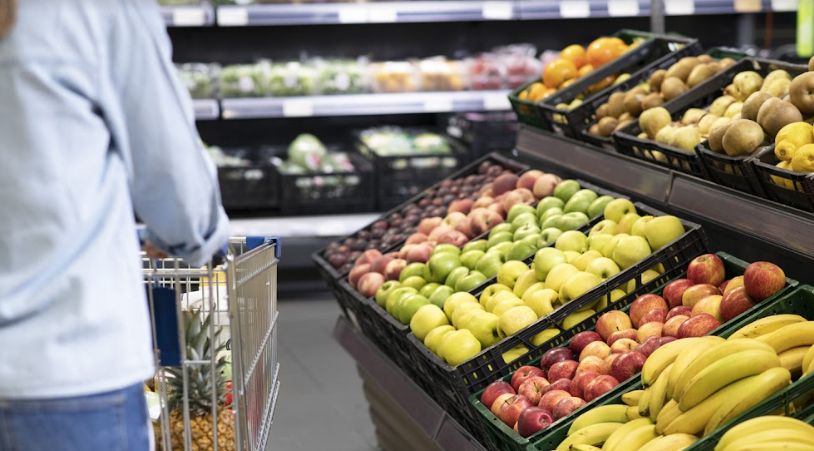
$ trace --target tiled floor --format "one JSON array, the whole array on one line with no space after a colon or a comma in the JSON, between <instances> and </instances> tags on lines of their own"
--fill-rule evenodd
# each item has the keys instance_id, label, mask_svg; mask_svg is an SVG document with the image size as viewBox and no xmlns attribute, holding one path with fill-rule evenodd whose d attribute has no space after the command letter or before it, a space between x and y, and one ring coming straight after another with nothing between
<instances>
[{"instance_id":1,"label":"tiled floor","mask_svg":"<svg viewBox=\"0 0 814 451\"><path fill-rule=\"evenodd\" d=\"M337 317L340 313L338 306L328 293L304 299L282 299L278 305L280 311L278 337L278 346L281 368L281 388L275 418L271 432L271 450L278 451L363 451L377 450L374 428L371 422L366 401L362 391L362 383L353 360L337 343L331 335Z\"/></svg>"}]
</instances>

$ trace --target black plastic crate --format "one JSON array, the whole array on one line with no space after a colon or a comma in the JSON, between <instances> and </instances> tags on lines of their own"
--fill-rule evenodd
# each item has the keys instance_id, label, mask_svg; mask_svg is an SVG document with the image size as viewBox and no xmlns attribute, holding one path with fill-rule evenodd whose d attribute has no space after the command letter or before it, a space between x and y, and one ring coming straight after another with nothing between
<instances>
[{"instance_id":1,"label":"black plastic crate","mask_svg":"<svg viewBox=\"0 0 814 451\"><path fill-rule=\"evenodd\" d=\"M700 143L696 148L696 152L705 169L710 180L721 185L729 187L748 194L753 194L759 196L764 196L762 187L754 170L754 166L751 161L755 158L753 155L741 156L730 156L723 153L714 152Z\"/></svg>"},{"instance_id":2,"label":"black plastic crate","mask_svg":"<svg viewBox=\"0 0 814 451\"><path fill-rule=\"evenodd\" d=\"M476 159L492 151L508 151L515 148L518 128L515 114L511 112L468 112L450 116L447 121L446 130L447 134L464 142L468 146L471 159Z\"/></svg>"},{"instance_id":3,"label":"black plastic crate","mask_svg":"<svg viewBox=\"0 0 814 451\"><path fill-rule=\"evenodd\" d=\"M640 73L645 72L649 75L652 70L668 67L683 57L701 54L701 47L698 40L675 36L658 36L643 43L616 60L590 73L573 84L559 91L537 104L540 113L549 130L575 138L580 138L580 133L590 126L596 108L608 98L611 93L621 89L629 89L636 85L627 83L630 79L618 85L612 85L592 94L587 94L581 105L569 110L560 109L555 106L561 103L568 104L579 96L586 93L590 86L612 75L625 72L640 81ZM603 99L597 103L599 98Z\"/></svg>"},{"instance_id":4,"label":"black plastic crate","mask_svg":"<svg viewBox=\"0 0 814 451\"><path fill-rule=\"evenodd\" d=\"M814 173L800 173L776 167L779 160L774 153L774 146L769 146L761 151L750 161L757 179L761 186L764 196L768 199L807 211L814 212Z\"/></svg>"},{"instance_id":5,"label":"black plastic crate","mask_svg":"<svg viewBox=\"0 0 814 451\"><path fill-rule=\"evenodd\" d=\"M683 270L689 261L696 256L708 252L707 240L700 226L682 219L685 229L685 234L630 268L626 269L582 296L562 306L517 334L502 340L496 344L483 350L471 360L454 367L449 365L429 350L412 334L407 335L411 343L412 363L423 381L422 385L431 389L429 393L448 413L480 436L484 435L476 412L469 407L468 396L484 388L493 381L532 361L551 347L564 343L579 330L563 330L560 325L567 316L604 297L610 306L610 294L612 290L634 281L635 288L629 296L644 294L660 283L664 283ZM539 347L533 345L533 337L546 329L560 329L560 334ZM507 364L503 359L503 353L523 344L530 351ZM664 269L661 276L644 285L641 277L645 270L661 265ZM656 216L665 214L641 203L635 203L638 212ZM479 295L484 286L480 286L475 294ZM533 259L532 255L525 262L530 263Z\"/></svg>"},{"instance_id":6,"label":"black plastic crate","mask_svg":"<svg viewBox=\"0 0 814 451\"><path fill-rule=\"evenodd\" d=\"M230 210L264 209L275 208L279 203L279 177L273 165L251 149L245 148L223 149L223 153L229 157L239 158L244 161L245 165L233 165L219 166L217 170L222 200L225 209Z\"/></svg>"}]
</instances>

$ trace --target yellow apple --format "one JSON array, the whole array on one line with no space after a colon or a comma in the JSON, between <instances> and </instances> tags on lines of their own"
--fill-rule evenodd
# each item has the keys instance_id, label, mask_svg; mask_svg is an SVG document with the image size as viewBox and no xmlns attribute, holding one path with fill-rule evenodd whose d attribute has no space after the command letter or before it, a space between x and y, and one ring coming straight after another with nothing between
<instances>
[{"instance_id":1,"label":"yellow apple","mask_svg":"<svg viewBox=\"0 0 814 451\"><path fill-rule=\"evenodd\" d=\"M426 336L429 332L437 327L449 324L445 313L437 306L433 304L428 304L419 308L413 316L410 322L410 328L413 333L418 339L423 341Z\"/></svg>"},{"instance_id":2,"label":"yellow apple","mask_svg":"<svg viewBox=\"0 0 814 451\"><path fill-rule=\"evenodd\" d=\"M524 329L538 320L538 318L534 311L529 307L525 305L513 307L499 315L499 327L506 336L511 336Z\"/></svg>"},{"instance_id":3,"label":"yellow apple","mask_svg":"<svg viewBox=\"0 0 814 451\"><path fill-rule=\"evenodd\" d=\"M449 296L445 302L443 309L447 317L451 319L453 315L455 310L460 304L469 302L470 303L478 303L477 298L470 294L465 292L456 292Z\"/></svg>"},{"instance_id":4,"label":"yellow apple","mask_svg":"<svg viewBox=\"0 0 814 451\"><path fill-rule=\"evenodd\" d=\"M618 223L624 215L636 211L634 204L628 199L617 198L609 202L604 209L604 218L612 220Z\"/></svg>"},{"instance_id":5,"label":"yellow apple","mask_svg":"<svg viewBox=\"0 0 814 451\"><path fill-rule=\"evenodd\" d=\"M587 248L587 243L588 237L584 234L576 230L570 230L562 233L557 239L555 243L555 248L564 251L584 252Z\"/></svg>"},{"instance_id":6,"label":"yellow apple","mask_svg":"<svg viewBox=\"0 0 814 451\"><path fill-rule=\"evenodd\" d=\"M451 320L451 324L457 328L460 329L468 317L465 315L471 314L475 310L483 310L479 303L464 302L458 305L453 314Z\"/></svg>"},{"instance_id":7,"label":"yellow apple","mask_svg":"<svg viewBox=\"0 0 814 451\"><path fill-rule=\"evenodd\" d=\"M565 263L561 263L550 270L545 282L547 288L559 292L562 285L569 277L579 271L576 267L571 264Z\"/></svg>"},{"instance_id":8,"label":"yellow apple","mask_svg":"<svg viewBox=\"0 0 814 451\"><path fill-rule=\"evenodd\" d=\"M632 212L624 215L617 225L616 230L617 233L630 233L632 228L633 224L641 218L636 212Z\"/></svg>"},{"instance_id":9,"label":"yellow apple","mask_svg":"<svg viewBox=\"0 0 814 451\"><path fill-rule=\"evenodd\" d=\"M522 261L512 260L504 263L497 272L497 282L508 287L513 288L518 278L530 268Z\"/></svg>"},{"instance_id":10,"label":"yellow apple","mask_svg":"<svg viewBox=\"0 0 814 451\"><path fill-rule=\"evenodd\" d=\"M434 354L438 354L438 347L442 339L446 334L455 330L454 326L448 325L443 325L433 329L425 336L424 341L425 346L431 350Z\"/></svg>"},{"instance_id":11,"label":"yellow apple","mask_svg":"<svg viewBox=\"0 0 814 451\"><path fill-rule=\"evenodd\" d=\"M655 218L651 215L646 215L641 217L633 223L629 233L632 235L638 236L645 237L645 225L651 220Z\"/></svg>"},{"instance_id":12,"label":"yellow apple","mask_svg":"<svg viewBox=\"0 0 814 451\"><path fill-rule=\"evenodd\" d=\"M586 272L593 274L599 277L603 280L605 280L617 274L621 271L619 267L612 259L605 257L598 257L600 258L593 259L585 269Z\"/></svg>"},{"instance_id":13,"label":"yellow apple","mask_svg":"<svg viewBox=\"0 0 814 451\"><path fill-rule=\"evenodd\" d=\"M526 305L519 299L514 297L503 299L498 301L493 310L492 313L499 316L503 314L506 311L514 307Z\"/></svg>"},{"instance_id":14,"label":"yellow apple","mask_svg":"<svg viewBox=\"0 0 814 451\"><path fill-rule=\"evenodd\" d=\"M602 255L599 251L595 250L589 250L582 254L573 261L567 263L571 263L581 271L585 271L587 267L594 259L602 257Z\"/></svg>"},{"instance_id":15,"label":"yellow apple","mask_svg":"<svg viewBox=\"0 0 814 451\"><path fill-rule=\"evenodd\" d=\"M685 233L685 229L680 220L674 216L668 215L654 218L646 223L645 228L645 236L650 245L653 250L658 250L670 243Z\"/></svg>"},{"instance_id":16,"label":"yellow apple","mask_svg":"<svg viewBox=\"0 0 814 451\"><path fill-rule=\"evenodd\" d=\"M526 290L530 288L533 285L538 282L537 280L535 271L532 269L528 269L518 277L513 288L513 292L517 297L522 297Z\"/></svg>"},{"instance_id":17,"label":"yellow apple","mask_svg":"<svg viewBox=\"0 0 814 451\"><path fill-rule=\"evenodd\" d=\"M651 254L651 249L646 239L638 236L627 236L620 239L615 247L611 258L618 264L621 269L629 268L642 260ZM650 222L651 224L655 219Z\"/></svg>"},{"instance_id":18,"label":"yellow apple","mask_svg":"<svg viewBox=\"0 0 814 451\"><path fill-rule=\"evenodd\" d=\"M522 300L524 304L532 308L539 318L541 318L554 311L553 304L557 302L558 298L558 292L548 288L544 288L544 289L536 291L527 296L524 296Z\"/></svg>"},{"instance_id":19,"label":"yellow apple","mask_svg":"<svg viewBox=\"0 0 814 451\"><path fill-rule=\"evenodd\" d=\"M499 326L499 317L491 313L480 310L472 310L470 315L465 321L462 326L471 332L480 342L482 347L486 348L500 341L503 337L501 334Z\"/></svg>"},{"instance_id":20,"label":"yellow apple","mask_svg":"<svg viewBox=\"0 0 814 451\"><path fill-rule=\"evenodd\" d=\"M559 292L559 302L563 304L570 302L578 298L592 289L602 283L602 279L598 276L594 274L586 272L577 272L570 277L563 283Z\"/></svg>"},{"instance_id":21,"label":"yellow apple","mask_svg":"<svg viewBox=\"0 0 814 451\"><path fill-rule=\"evenodd\" d=\"M598 251L601 253L603 248L606 244L612 240L614 235L603 233L597 233L597 234L590 236L588 240L588 246L590 250Z\"/></svg>"},{"instance_id":22,"label":"yellow apple","mask_svg":"<svg viewBox=\"0 0 814 451\"><path fill-rule=\"evenodd\" d=\"M619 241L624 238L630 235L627 234L618 234L613 236L605 243L600 251L604 257L612 258L613 253Z\"/></svg>"},{"instance_id":23,"label":"yellow apple","mask_svg":"<svg viewBox=\"0 0 814 451\"><path fill-rule=\"evenodd\" d=\"M449 365L456 366L469 360L481 352L481 345L479 341L469 330L462 329L446 334L442 339L439 346L439 354Z\"/></svg>"},{"instance_id":24,"label":"yellow apple","mask_svg":"<svg viewBox=\"0 0 814 451\"><path fill-rule=\"evenodd\" d=\"M505 286L500 284L495 283L486 287L480 295L479 302L486 311L491 311L490 306L494 306L490 302L493 297L499 292L503 291L507 291L512 292L511 288Z\"/></svg>"},{"instance_id":25,"label":"yellow apple","mask_svg":"<svg viewBox=\"0 0 814 451\"><path fill-rule=\"evenodd\" d=\"M502 357L505 363L509 363L524 355L529 352L528 348L523 345L519 345L503 353Z\"/></svg>"},{"instance_id":26,"label":"yellow apple","mask_svg":"<svg viewBox=\"0 0 814 451\"><path fill-rule=\"evenodd\" d=\"M535 255L532 266L536 272L538 280L545 280L548 273L553 267L561 263L565 263L566 259L563 252L553 247L546 247L539 250Z\"/></svg>"},{"instance_id":27,"label":"yellow apple","mask_svg":"<svg viewBox=\"0 0 814 451\"><path fill-rule=\"evenodd\" d=\"M574 264L573 263L574 261L581 256L581 252L571 251L564 251L564 254L566 258L566 263Z\"/></svg>"}]
</instances>

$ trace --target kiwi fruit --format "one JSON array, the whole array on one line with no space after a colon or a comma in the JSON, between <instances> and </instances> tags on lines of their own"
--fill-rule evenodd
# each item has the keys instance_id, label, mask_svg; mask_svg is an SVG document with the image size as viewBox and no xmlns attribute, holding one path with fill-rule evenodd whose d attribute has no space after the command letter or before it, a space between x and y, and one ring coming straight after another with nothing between
<instances>
[{"instance_id":1,"label":"kiwi fruit","mask_svg":"<svg viewBox=\"0 0 814 451\"><path fill-rule=\"evenodd\" d=\"M660 88L663 81L667 72L665 69L660 69L653 72L650 76L648 82L650 87L650 91L654 93L660 91Z\"/></svg>"},{"instance_id":2,"label":"kiwi fruit","mask_svg":"<svg viewBox=\"0 0 814 451\"><path fill-rule=\"evenodd\" d=\"M687 125L696 124L706 113L705 111L699 108L691 108L686 111L682 117L681 122L683 125Z\"/></svg>"},{"instance_id":3,"label":"kiwi fruit","mask_svg":"<svg viewBox=\"0 0 814 451\"><path fill-rule=\"evenodd\" d=\"M698 64L697 58L693 57L684 57L670 67L665 75L665 78L674 77L679 78L683 82L685 82L693 68Z\"/></svg>"},{"instance_id":4,"label":"kiwi fruit","mask_svg":"<svg viewBox=\"0 0 814 451\"><path fill-rule=\"evenodd\" d=\"M624 100L625 94L621 92L615 92L610 95L607 103L608 107L608 116L611 116L615 118L619 117L625 110Z\"/></svg>"},{"instance_id":5,"label":"kiwi fruit","mask_svg":"<svg viewBox=\"0 0 814 451\"><path fill-rule=\"evenodd\" d=\"M781 128L786 125L793 122L801 122L803 118L801 112L791 103L774 97L765 101L760 108L757 117L757 122L770 137L774 137Z\"/></svg>"},{"instance_id":6,"label":"kiwi fruit","mask_svg":"<svg viewBox=\"0 0 814 451\"><path fill-rule=\"evenodd\" d=\"M661 86L661 92L663 97L665 101L668 101L679 96L687 91L687 87L681 79L677 77L667 77L663 82Z\"/></svg>"},{"instance_id":7,"label":"kiwi fruit","mask_svg":"<svg viewBox=\"0 0 814 451\"><path fill-rule=\"evenodd\" d=\"M715 99L709 108L709 113L715 114L719 116L723 116L728 106L737 100L733 97L728 95L724 95Z\"/></svg>"},{"instance_id":8,"label":"kiwi fruit","mask_svg":"<svg viewBox=\"0 0 814 451\"><path fill-rule=\"evenodd\" d=\"M799 75L793 79L789 87L789 94L790 102L800 110L800 112L808 116L814 115L814 98L811 93L814 89L814 72L808 72Z\"/></svg>"},{"instance_id":9,"label":"kiwi fruit","mask_svg":"<svg viewBox=\"0 0 814 451\"><path fill-rule=\"evenodd\" d=\"M609 111L610 109L607 103L600 105L596 110L595 115L597 119L598 120L609 115Z\"/></svg>"},{"instance_id":10,"label":"kiwi fruit","mask_svg":"<svg viewBox=\"0 0 814 451\"><path fill-rule=\"evenodd\" d=\"M712 68L705 64L699 64L694 67L690 73L687 79L687 86L692 89L695 86L712 77L715 73Z\"/></svg>"},{"instance_id":11,"label":"kiwi fruit","mask_svg":"<svg viewBox=\"0 0 814 451\"><path fill-rule=\"evenodd\" d=\"M739 156L748 155L754 152L763 142L765 137L764 132L760 125L753 121L745 119L738 119L731 122L724 134L722 141L722 147L726 154L730 156Z\"/></svg>"},{"instance_id":12,"label":"kiwi fruit","mask_svg":"<svg viewBox=\"0 0 814 451\"><path fill-rule=\"evenodd\" d=\"M727 129L732 124L732 119L723 117L716 120L711 126L707 141L708 147L713 151L720 153L723 149L722 141Z\"/></svg>"},{"instance_id":13,"label":"kiwi fruit","mask_svg":"<svg viewBox=\"0 0 814 451\"><path fill-rule=\"evenodd\" d=\"M642 111L642 101L646 95L640 90L634 89L627 93L624 98L624 108L626 112L633 116L638 116Z\"/></svg>"},{"instance_id":14,"label":"kiwi fruit","mask_svg":"<svg viewBox=\"0 0 814 451\"><path fill-rule=\"evenodd\" d=\"M697 127L693 126L685 126L677 129L670 144L670 145L689 152L695 152L695 148L701 141L701 137Z\"/></svg>"},{"instance_id":15,"label":"kiwi fruit","mask_svg":"<svg viewBox=\"0 0 814 451\"><path fill-rule=\"evenodd\" d=\"M745 101L741 110L741 118L755 121L757 119L757 115L761 106L764 102L772 97L771 95L765 92L758 91L750 95Z\"/></svg>"},{"instance_id":16,"label":"kiwi fruit","mask_svg":"<svg viewBox=\"0 0 814 451\"><path fill-rule=\"evenodd\" d=\"M714 122L720 117L710 113L706 113L697 123L697 125L701 134L705 136L708 135Z\"/></svg>"},{"instance_id":17,"label":"kiwi fruit","mask_svg":"<svg viewBox=\"0 0 814 451\"><path fill-rule=\"evenodd\" d=\"M664 102L661 95L656 92L651 93L644 97L641 104L643 110L645 110L663 105Z\"/></svg>"},{"instance_id":18,"label":"kiwi fruit","mask_svg":"<svg viewBox=\"0 0 814 451\"><path fill-rule=\"evenodd\" d=\"M603 117L598 123L598 131L600 136L606 137L610 136L618 124L618 119L611 117Z\"/></svg>"},{"instance_id":19,"label":"kiwi fruit","mask_svg":"<svg viewBox=\"0 0 814 451\"><path fill-rule=\"evenodd\" d=\"M655 137L659 130L672 122L671 114L663 107L658 107L646 110L639 116L639 124L642 130L651 138Z\"/></svg>"}]
</instances>

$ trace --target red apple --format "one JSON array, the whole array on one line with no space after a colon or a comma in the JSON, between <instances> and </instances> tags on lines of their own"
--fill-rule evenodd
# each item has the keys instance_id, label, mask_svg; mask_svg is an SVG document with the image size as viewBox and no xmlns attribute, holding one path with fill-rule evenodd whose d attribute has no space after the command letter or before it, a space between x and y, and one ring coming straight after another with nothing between
<instances>
[{"instance_id":1,"label":"red apple","mask_svg":"<svg viewBox=\"0 0 814 451\"><path fill-rule=\"evenodd\" d=\"M621 354L616 353L612 353L603 360L603 364L602 368L600 372L602 374L609 374L611 368L614 360Z\"/></svg>"},{"instance_id":2,"label":"red apple","mask_svg":"<svg viewBox=\"0 0 814 451\"><path fill-rule=\"evenodd\" d=\"M605 342L601 341L596 341L588 344L582 351L579 356L579 360L582 360L589 356L594 356L598 357L602 359L611 353L610 348Z\"/></svg>"},{"instance_id":3,"label":"red apple","mask_svg":"<svg viewBox=\"0 0 814 451\"><path fill-rule=\"evenodd\" d=\"M683 315L674 316L665 322L662 329L662 335L666 336L677 337L679 328L681 324L689 318L689 316Z\"/></svg>"},{"instance_id":4,"label":"red apple","mask_svg":"<svg viewBox=\"0 0 814 451\"><path fill-rule=\"evenodd\" d=\"M373 297L381 286L385 283L385 278L382 274L375 272L369 272L361 277L358 282L358 291L365 297L369 298Z\"/></svg>"},{"instance_id":5,"label":"red apple","mask_svg":"<svg viewBox=\"0 0 814 451\"><path fill-rule=\"evenodd\" d=\"M459 199L451 202L447 210L448 213L455 212L459 212L467 215L472 208L474 201L470 199L466 198L467 199Z\"/></svg>"},{"instance_id":6,"label":"red apple","mask_svg":"<svg viewBox=\"0 0 814 451\"><path fill-rule=\"evenodd\" d=\"M538 405L540 407L552 411L558 402L563 399L571 397L570 392L563 390L552 390L542 395L542 396Z\"/></svg>"},{"instance_id":7,"label":"red apple","mask_svg":"<svg viewBox=\"0 0 814 451\"><path fill-rule=\"evenodd\" d=\"M723 262L716 254L704 254L693 259L689 264L687 270L687 278L698 284L710 284L716 286L720 285L725 280L725 270Z\"/></svg>"},{"instance_id":8,"label":"red apple","mask_svg":"<svg viewBox=\"0 0 814 451\"><path fill-rule=\"evenodd\" d=\"M604 340L607 340L610 335L614 332L632 328L632 324L628 315L621 311L613 310L602 315L597 321L596 330Z\"/></svg>"},{"instance_id":9,"label":"red apple","mask_svg":"<svg viewBox=\"0 0 814 451\"><path fill-rule=\"evenodd\" d=\"M562 347L556 347L548 350L542 355L540 365L543 370L548 371L551 366L558 362L566 360L574 360L574 355L569 348ZM556 380L548 376L549 380Z\"/></svg>"},{"instance_id":10,"label":"red apple","mask_svg":"<svg viewBox=\"0 0 814 451\"><path fill-rule=\"evenodd\" d=\"M516 392L510 384L500 380L498 380L488 385L482 394L480 400L483 405L490 407L499 396L503 394L516 394Z\"/></svg>"},{"instance_id":11,"label":"red apple","mask_svg":"<svg viewBox=\"0 0 814 451\"><path fill-rule=\"evenodd\" d=\"M646 359L645 355L636 351L626 353L622 354L614 360L609 374L614 377L618 381L624 381L635 374L639 373Z\"/></svg>"},{"instance_id":12,"label":"red apple","mask_svg":"<svg viewBox=\"0 0 814 451\"><path fill-rule=\"evenodd\" d=\"M519 180L518 176L512 173L504 173L496 178L492 183L492 190L495 196L498 196L502 194L510 191L516 188L517 183Z\"/></svg>"},{"instance_id":13,"label":"red apple","mask_svg":"<svg viewBox=\"0 0 814 451\"><path fill-rule=\"evenodd\" d=\"M401 272L407 264L406 260L396 258L389 262L385 269L384 275L387 280L398 280Z\"/></svg>"},{"instance_id":14,"label":"red apple","mask_svg":"<svg viewBox=\"0 0 814 451\"><path fill-rule=\"evenodd\" d=\"M681 306L674 307L670 310L665 318L665 322L675 316L691 316L692 308L688 306L679 305Z\"/></svg>"},{"instance_id":15,"label":"red apple","mask_svg":"<svg viewBox=\"0 0 814 451\"><path fill-rule=\"evenodd\" d=\"M559 379L559 380L552 382L548 386L544 387L541 392L543 395L549 391L558 390L569 392L571 391L572 383L571 379Z\"/></svg>"},{"instance_id":16,"label":"red apple","mask_svg":"<svg viewBox=\"0 0 814 451\"><path fill-rule=\"evenodd\" d=\"M584 398L584 391L587 385L597 377L601 375L601 373L594 371L585 371L583 372L578 372L571 384L571 388L570 392L572 396Z\"/></svg>"},{"instance_id":17,"label":"red apple","mask_svg":"<svg viewBox=\"0 0 814 451\"><path fill-rule=\"evenodd\" d=\"M519 387L518 394L522 395L529 399L533 405L537 405L542 395L542 389L549 385L549 383L544 377L534 376L525 380Z\"/></svg>"},{"instance_id":18,"label":"red apple","mask_svg":"<svg viewBox=\"0 0 814 451\"><path fill-rule=\"evenodd\" d=\"M660 338L664 337L650 337L642 343L637 346L634 351L642 354L647 357L660 346Z\"/></svg>"},{"instance_id":19,"label":"red apple","mask_svg":"<svg viewBox=\"0 0 814 451\"><path fill-rule=\"evenodd\" d=\"M375 249L370 249L363 252L357 259L354 263L356 265L367 264L371 264L373 261L382 256L381 252Z\"/></svg>"},{"instance_id":20,"label":"red apple","mask_svg":"<svg viewBox=\"0 0 814 451\"><path fill-rule=\"evenodd\" d=\"M439 217L430 217L422 219L418 226L417 230L418 232L428 236L431 232L443 222L443 218Z\"/></svg>"},{"instance_id":21,"label":"red apple","mask_svg":"<svg viewBox=\"0 0 814 451\"><path fill-rule=\"evenodd\" d=\"M731 282L731 278L730 280L726 280L721 283L718 287L719 289L722 293L726 293L726 289L730 282Z\"/></svg>"},{"instance_id":22,"label":"red apple","mask_svg":"<svg viewBox=\"0 0 814 451\"><path fill-rule=\"evenodd\" d=\"M502 393L494 400L490 407L490 411L497 417L499 418L499 414L501 410L508 400L514 397L516 395L513 393Z\"/></svg>"},{"instance_id":23,"label":"red apple","mask_svg":"<svg viewBox=\"0 0 814 451\"><path fill-rule=\"evenodd\" d=\"M695 285L687 289L682 296L682 304L685 306L692 307L700 300L707 296L714 295L720 295L721 293L717 286L709 284L698 284L700 285Z\"/></svg>"},{"instance_id":24,"label":"red apple","mask_svg":"<svg viewBox=\"0 0 814 451\"><path fill-rule=\"evenodd\" d=\"M513 395L512 397L507 399L501 407L498 417L500 419L509 426L512 427L516 424L519 417L523 410L532 405L530 401L525 396L519 395Z\"/></svg>"},{"instance_id":25,"label":"red apple","mask_svg":"<svg viewBox=\"0 0 814 451\"><path fill-rule=\"evenodd\" d=\"M424 242L426 242L428 237L424 234L416 232L410 235L405 242L405 246L407 244L418 244Z\"/></svg>"},{"instance_id":26,"label":"red apple","mask_svg":"<svg viewBox=\"0 0 814 451\"><path fill-rule=\"evenodd\" d=\"M587 356L586 358L581 360L576 370L576 376L584 372L594 372L601 373L602 371L604 359L596 356Z\"/></svg>"},{"instance_id":27,"label":"red apple","mask_svg":"<svg viewBox=\"0 0 814 451\"><path fill-rule=\"evenodd\" d=\"M639 344L636 340L625 338L616 340L610 349L612 353L622 353L631 351L635 349Z\"/></svg>"},{"instance_id":28,"label":"red apple","mask_svg":"<svg viewBox=\"0 0 814 451\"><path fill-rule=\"evenodd\" d=\"M619 385L619 381L611 375L601 375L592 381L586 386L584 399L587 401L591 401L595 399Z\"/></svg>"},{"instance_id":29,"label":"red apple","mask_svg":"<svg viewBox=\"0 0 814 451\"><path fill-rule=\"evenodd\" d=\"M548 427L553 422L553 418L551 414L548 410L538 407L533 406L527 408L521 412L516 425L517 427L517 432L523 437L529 437L538 432Z\"/></svg>"},{"instance_id":30,"label":"red apple","mask_svg":"<svg viewBox=\"0 0 814 451\"><path fill-rule=\"evenodd\" d=\"M668 303L670 307L674 307L682 305L682 297L685 290L695 284L690 279L678 279L671 282L666 285L663 291L663 297Z\"/></svg>"},{"instance_id":31,"label":"red apple","mask_svg":"<svg viewBox=\"0 0 814 451\"><path fill-rule=\"evenodd\" d=\"M655 310L664 310L665 314L668 309L668 304L662 297L656 294L645 294L638 297L631 303L629 311L629 316L632 323L633 327L637 328L644 323L641 319L647 314Z\"/></svg>"},{"instance_id":32,"label":"red apple","mask_svg":"<svg viewBox=\"0 0 814 451\"><path fill-rule=\"evenodd\" d=\"M548 376L549 380L555 381L561 379L573 379L573 375L574 376L579 363L573 360L567 360L558 362L551 366L548 372Z\"/></svg>"},{"instance_id":33,"label":"red apple","mask_svg":"<svg viewBox=\"0 0 814 451\"><path fill-rule=\"evenodd\" d=\"M693 307L691 317L703 313L707 313L714 317L719 321L722 321L720 307L722 299L722 295L711 295L703 298L696 303Z\"/></svg>"},{"instance_id":34,"label":"red apple","mask_svg":"<svg viewBox=\"0 0 814 451\"><path fill-rule=\"evenodd\" d=\"M589 343L597 341L602 341L601 336L597 333L593 331L584 331L576 334L569 342L568 347L572 350L575 355L579 355L582 351Z\"/></svg>"},{"instance_id":35,"label":"red apple","mask_svg":"<svg viewBox=\"0 0 814 451\"><path fill-rule=\"evenodd\" d=\"M658 346L660 347L677 339L676 337L668 336L663 336L658 339Z\"/></svg>"},{"instance_id":36,"label":"red apple","mask_svg":"<svg viewBox=\"0 0 814 451\"><path fill-rule=\"evenodd\" d=\"M680 325L678 333L678 338L697 337L705 335L720 326L720 322L714 317L706 313L702 313L691 317Z\"/></svg>"},{"instance_id":37,"label":"red apple","mask_svg":"<svg viewBox=\"0 0 814 451\"><path fill-rule=\"evenodd\" d=\"M658 322L662 323L666 321L666 317L668 312L665 308L665 310L658 309L660 310L652 310L644 315L640 320L640 325L650 322Z\"/></svg>"},{"instance_id":38,"label":"red apple","mask_svg":"<svg viewBox=\"0 0 814 451\"><path fill-rule=\"evenodd\" d=\"M356 265L352 268L348 276L348 282L352 287L357 288L357 285L361 277L366 274L370 271L370 263L364 263Z\"/></svg>"},{"instance_id":39,"label":"red apple","mask_svg":"<svg viewBox=\"0 0 814 451\"><path fill-rule=\"evenodd\" d=\"M663 323L657 322L650 322L642 325L638 330L637 337L637 342L642 343L651 337L661 337L662 335Z\"/></svg>"},{"instance_id":40,"label":"red apple","mask_svg":"<svg viewBox=\"0 0 814 451\"><path fill-rule=\"evenodd\" d=\"M524 188L532 192L535 183L538 178L544 175L542 171L534 169L527 171L520 176L516 184L516 188Z\"/></svg>"},{"instance_id":41,"label":"red apple","mask_svg":"<svg viewBox=\"0 0 814 451\"><path fill-rule=\"evenodd\" d=\"M635 340L637 336L637 330L635 329L632 328L614 332L608 337L607 342L611 346L617 341L621 339L631 339Z\"/></svg>"},{"instance_id":42,"label":"red apple","mask_svg":"<svg viewBox=\"0 0 814 451\"><path fill-rule=\"evenodd\" d=\"M728 321L734 318L740 314L748 310L754 306L753 302L746 292L745 287L741 286L729 291L722 299L720 305L720 313L723 321Z\"/></svg>"},{"instance_id":43,"label":"red apple","mask_svg":"<svg viewBox=\"0 0 814 451\"><path fill-rule=\"evenodd\" d=\"M570 396L570 397L562 399L556 404L552 413L555 420L566 417L587 403L584 400L580 398Z\"/></svg>"},{"instance_id":44,"label":"red apple","mask_svg":"<svg viewBox=\"0 0 814 451\"><path fill-rule=\"evenodd\" d=\"M744 286L749 297L757 303L771 296L780 290L785 286L785 275L782 269L773 263L762 261L751 263L744 272Z\"/></svg>"},{"instance_id":45,"label":"red apple","mask_svg":"<svg viewBox=\"0 0 814 451\"><path fill-rule=\"evenodd\" d=\"M537 367L531 366L525 365L527 366L522 366L515 371L511 378L511 385L519 394L519 389L522 384L528 379L534 377L545 377L545 372L541 369Z\"/></svg>"},{"instance_id":46,"label":"red apple","mask_svg":"<svg viewBox=\"0 0 814 451\"><path fill-rule=\"evenodd\" d=\"M726 285L720 288L724 297L731 291L736 288L744 286L744 278L742 275L733 278L728 281L725 281Z\"/></svg>"}]
</instances>

